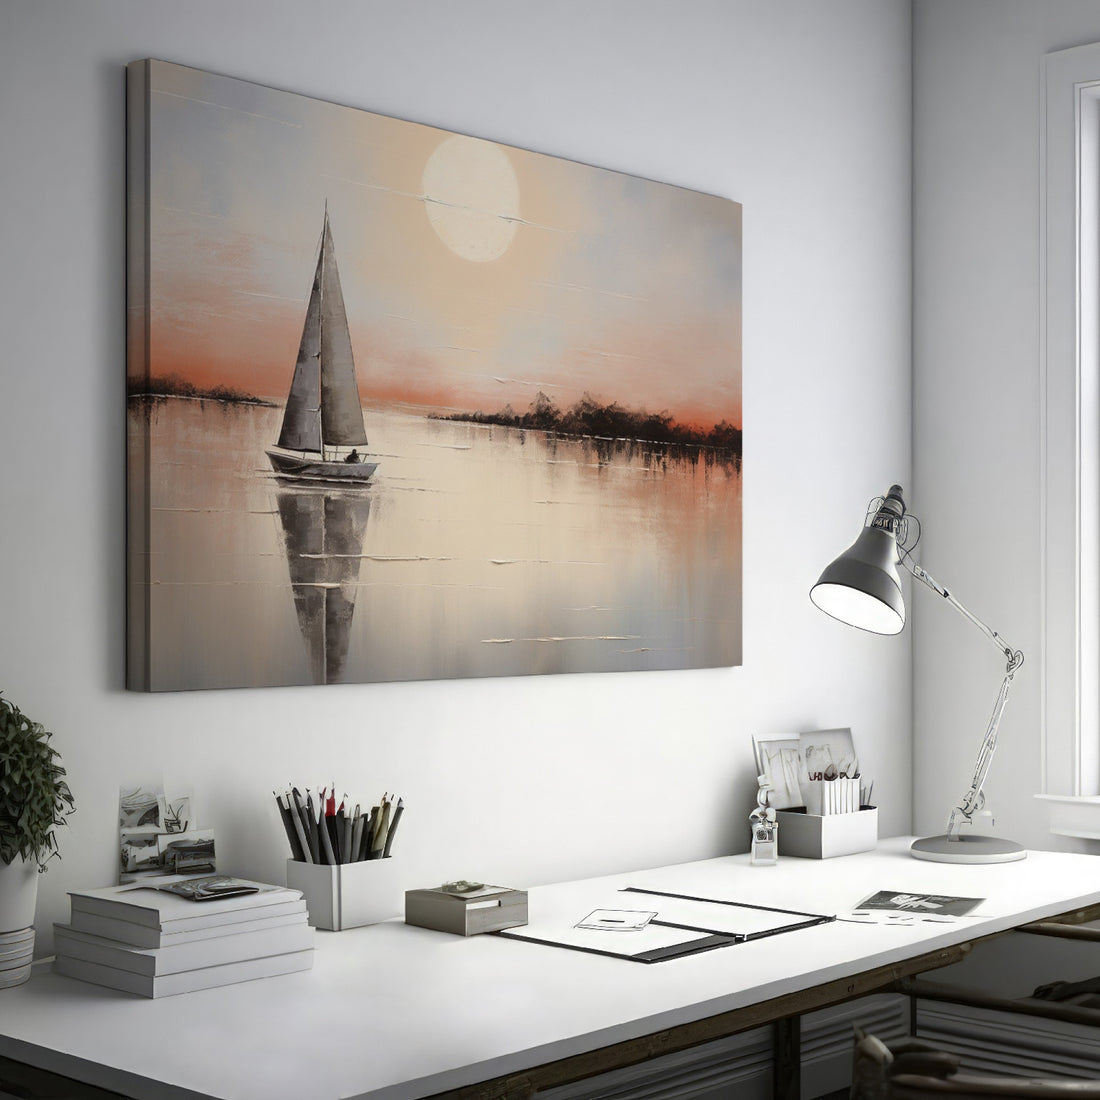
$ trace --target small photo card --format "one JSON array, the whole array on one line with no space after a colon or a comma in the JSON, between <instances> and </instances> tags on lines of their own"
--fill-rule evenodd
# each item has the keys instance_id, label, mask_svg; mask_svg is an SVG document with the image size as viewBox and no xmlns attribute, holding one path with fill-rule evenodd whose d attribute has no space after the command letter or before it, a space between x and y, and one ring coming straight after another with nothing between
<instances>
[{"instance_id":1,"label":"small photo card","mask_svg":"<svg viewBox=\"0 0 1100 1100\"><path fill-rule=\"evenodd\" d=\"M799 733L799 740L803 776L809 780L827 780L839 778L855 778L860 773L850 728L837 728Z\"/></svg>"},{"instance_id":2,"label":"small photo card","mask_svg":"<svg viewBox=\"0 0 1100 1100\"><path fill-rule=\"evenodd\" d=\"M185 874L212 873L216 871L215 842L213 829L206 829L177 834L160 834L157 839L160 852L161 862L164 872L174 874Z\"/></svg>"},{"instance_id":3,"label":"small photo card","mask_svg":"<svg viewBox=\"0 0 1100 1100\"><path fill-rule=\"evenodd\" d=\"M645 928L653 918L657 916L656 911L644 911L596 909L574 927L607 931L636 931Z\"/></svg>"},{"instance_id":4,"label":"small photo card","mask_svg":"<svg viewBox=\"0 0 1100 1100\"><path fill-rule=\"evenodd\" d=\"M955 923L961 918L969 915L984 899L980 898L880 890L864 899L846 919L858 923L892 924L937 923Z\"/></svg>"},{"instance_id":5,"label":"small photo card","mask_svg":"<svg viewBox=\"0 0 1100 1100\"><path fill-rule=\"evenodd\" d=\"M158 850L158 834L154 831L142 829L131 831L123 830L120 834L120 872L138 873L143 872L160 872L160 854Z\"/></svg>"},{"instance_id":6,"label":"small photo card","mask_svg":"<svg viewBox=\"0 0 1100 1100\"><path fill-rule=\"evenodd\" d=\"M120 831L133 831L138 829L151 827L159 831L161 827L161 810L163 803L163 791L159 785L121 786L119 793L119 821Z\"/></svg>"},{"instance_id":7,"label":"small photo card","mask_svg":"<svg viewBox=\"0 0 1100 1100\"><path fill-rule=\"evenodd\" d=\"M772 789L768 803L774 809L783 809L804 805L804 798L800 788L800 774L801 770L800 743L798 738L762 740L754 738L757 774L765 776Z\"/></svg>"},{"instance_id":8,"label":"small photo card","mask_svg":"<svg viewBox=\"0 0 1100 1100\"><path fill-rule=\"evenodd\" d=\"M863 910L869 909L916 913L921 915L960 916L968 914L985 899L980 898L880 890L864 899L857 908Z\"/></svg>"},{"instance_id":9,"label":"small photo card","mask_svg":"<svg viewBox=\"0 0 1100 1100\"><path fill-rule=\"evenodd\" d=\"M179 834L188 832L192 823L191 802L190 795L170 800L165 798L162 813L163 832L170 834Z\"/></svg>"}]
</instances>

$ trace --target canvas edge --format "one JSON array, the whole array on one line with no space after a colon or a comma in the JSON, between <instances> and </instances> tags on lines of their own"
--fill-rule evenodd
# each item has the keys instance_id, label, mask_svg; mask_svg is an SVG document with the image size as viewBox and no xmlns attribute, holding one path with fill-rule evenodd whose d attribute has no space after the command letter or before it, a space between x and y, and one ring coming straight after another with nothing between
<instances>
[{"instance_id":1,"label":"canvas edge","mask_svg":"<svg viewBox=\"0 0 1100 1100\"><path fill-rule=\"evenodd\" d=\"M126 275L127 333L126 364L127 383L133 377L148 377L149 364L149 170L149 93L151 61L143 60L129 63L126 68L127 140L126 185L127 226L126 231L127 271ZM149 647L149 521L148 490L149 450L148 419L142 416L132 417L127 407L127 490L126 495L127 579L126 688L143 692L150 690Z\"/></svg>"}]
</instances>

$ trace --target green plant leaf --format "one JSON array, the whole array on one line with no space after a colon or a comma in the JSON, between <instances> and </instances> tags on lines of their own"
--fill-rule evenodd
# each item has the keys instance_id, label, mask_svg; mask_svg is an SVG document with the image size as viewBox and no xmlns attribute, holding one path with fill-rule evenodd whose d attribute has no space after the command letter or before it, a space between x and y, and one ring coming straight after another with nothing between
<instances>
[{"instance_id":1,"label":"green plant leaf","mask_svg":"<svg viewBox=\"0 0 1100 1100\"><path fill-rule=\"evenodd\" d=\"M60 754L49 742L52 734L39 723L30 719L0 693L0 862L10 863L18 856L37 860L40 870L44 870L45 860L58 853L54 829L65 824L67 816L74 811L74 799L64 777L66 773L60 762Z\"/></svg>"}]
</instances>

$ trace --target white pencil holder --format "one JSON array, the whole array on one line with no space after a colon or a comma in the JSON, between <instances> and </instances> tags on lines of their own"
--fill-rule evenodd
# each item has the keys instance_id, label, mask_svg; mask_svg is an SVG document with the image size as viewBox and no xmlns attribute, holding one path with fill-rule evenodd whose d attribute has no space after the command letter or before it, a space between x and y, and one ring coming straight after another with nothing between
<instances>
[{"instance_id":1,"label":"white pencil holder","mask_svg":"<svg viewBox=\"0 0 1100 1100\"><path fill-rule=\"evenodd\" d=\"M393 857L332 866L299 862L291 859L287 861L286 886L301 891L307 903L309 924L317 928L337 931L376 923L404 915L404 887L401 863Z\"/></svg>"},{"instance_id":2,"label":"white pencil holder","mask_svg":"<svg viewBox=\"0 0 1100 1100\"><path fill-rule=\"evenodd\" d=\"M777 811L778 831L779 858L790 856L819 859L845 855L874 849L877 844L877 807L864 807L853 813L817 815L797 810L781 810Z\"/></svg>"}]
</instances>

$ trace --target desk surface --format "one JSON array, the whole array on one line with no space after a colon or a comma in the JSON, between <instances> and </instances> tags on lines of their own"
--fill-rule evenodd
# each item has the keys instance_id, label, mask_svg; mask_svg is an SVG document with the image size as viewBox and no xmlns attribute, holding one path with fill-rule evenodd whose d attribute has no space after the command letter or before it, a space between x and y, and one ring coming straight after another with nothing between
<instances>
[{"instance_id":1,"label":"desk surface","mask_svg":"<svg viewBox=\"0 0 1100 1100\"><path fill-rule=\"evenodd\" d=\"M908 838L893 838L869 853L822 861L785 858L775 867L751 867L744 855L532 889L530 912L565 904L578 920L595 908L613 904L619 887L636 886L829 914L847 912L877 889L984 897L975 914L954 924L919 923L902 927L835 922L652 966L486 935L465 939L392 922L338 933L320 933L312 971L151 1001L55 975L43 964L26 985L0 992L0 1055L133 1096L155 1098L210 1097L239 1100L297 1097L405 1100L497 1077L809 988L1100 901L1100 860L1090 856L1034 851L1022 862L978 867L926 863L907 856Z\"/></svg>"}]
</instances>

